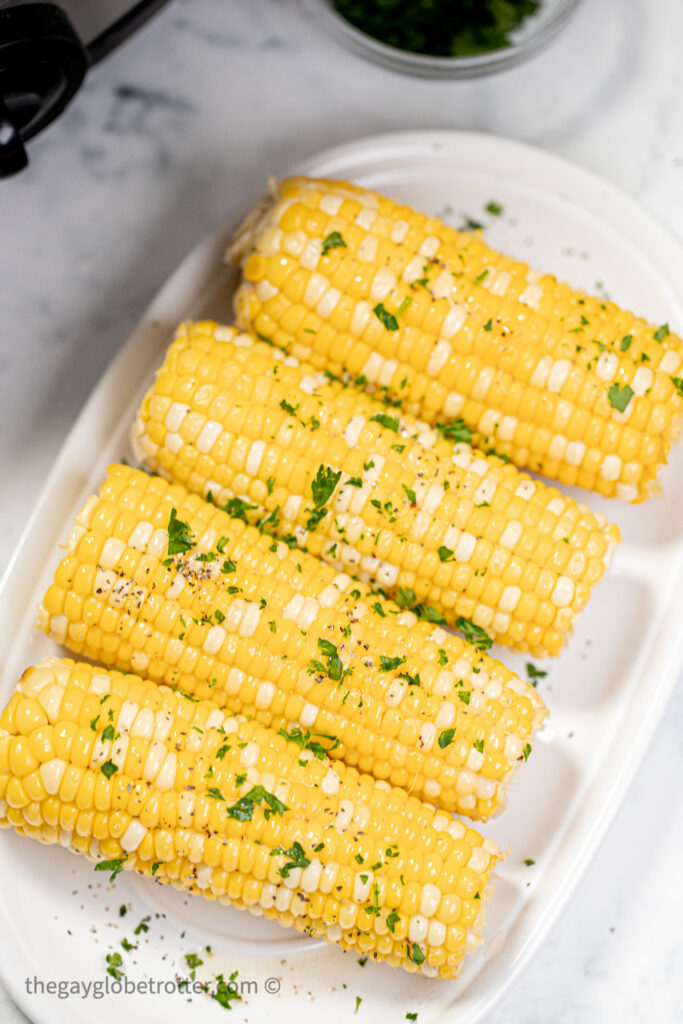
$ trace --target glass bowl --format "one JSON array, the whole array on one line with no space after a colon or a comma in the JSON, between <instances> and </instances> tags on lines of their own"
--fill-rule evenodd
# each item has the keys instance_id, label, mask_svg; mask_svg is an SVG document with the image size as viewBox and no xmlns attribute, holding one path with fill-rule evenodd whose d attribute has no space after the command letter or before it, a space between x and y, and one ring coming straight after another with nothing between
<instances>
[{"instance_id":1,"label":"glass bowl","mask_svg":"<svg viewBox=\"0 0 683 1024\"><path fill-rule=\"evenodd\" d=\"M427 78L444 79L473 78L510 68L524 61L550 42L568 22L582 0L543 0L537 13L529 17L518 30L511 33L511 44L504 48L470 56L452 57L432 56L407 51L385 44L353 26L334 9L333 0L299 0L303 5L335 39L363 57L392 70Z\"/></svg>"}]
</instances>

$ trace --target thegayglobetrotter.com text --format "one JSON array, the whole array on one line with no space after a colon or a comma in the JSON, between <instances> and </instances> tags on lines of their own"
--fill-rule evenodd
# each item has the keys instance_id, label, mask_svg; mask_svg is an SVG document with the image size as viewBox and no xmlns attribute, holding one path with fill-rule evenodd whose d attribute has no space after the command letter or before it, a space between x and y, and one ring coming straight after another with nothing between
<instances>
[{"instance_id":1,"label":"thegayglobetrotter.com text","mask_svg":"<svg viewBox=\"0 0 683 1024\"><path fill-rule=\"evenodd\" d=\"M28 995L45 995L56 996L61 999L101 999L109 995L146 995L175 994L183 996L206 994L213 995L212 989L215 983L184 978L162 980L150 978L135 980L123 975L119 980L109 976L94 980L72 979L47 979L34 976L25 978L25 987ZM221 975L221 984L237 997L247 995L258 995L261 991L274 996L280 991L281 981L276 977L267 977L263 983L252 980L234 978L225 982Z\"/></svg>"}]
</instances>

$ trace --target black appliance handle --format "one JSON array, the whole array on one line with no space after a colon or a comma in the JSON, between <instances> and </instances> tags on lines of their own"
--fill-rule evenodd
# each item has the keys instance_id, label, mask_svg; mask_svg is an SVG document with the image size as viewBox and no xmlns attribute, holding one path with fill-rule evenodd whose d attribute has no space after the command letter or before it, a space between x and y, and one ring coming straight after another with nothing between
<instances>
[{"instance_id":1,"label":"black appliance handle","mask_svg":"<svg viewBox=\"0 0 683 1024\"><path fill-rule=\"evenodd\" d=\"M71 101L81 84L89 67L104 58L139 28L168 0L140 0L132 8L87 45L81 40L67 15L57 4L36 2L18 4L0 9L0 179L19 172L28 162L24 144L53 121Z\"/></svg>"},{"instance_id":2,"label":"black appliance handle","mask_svg":"<svg viewBox=\"0 0 683 1024\"><path fill-rule=\"evenodd\" d=\"M89 43L87 49L91 65L97 63L125 41L145 23L151 17L169 1L167 0L139 0L139 2Z\"/></svg>"}]
</instances>

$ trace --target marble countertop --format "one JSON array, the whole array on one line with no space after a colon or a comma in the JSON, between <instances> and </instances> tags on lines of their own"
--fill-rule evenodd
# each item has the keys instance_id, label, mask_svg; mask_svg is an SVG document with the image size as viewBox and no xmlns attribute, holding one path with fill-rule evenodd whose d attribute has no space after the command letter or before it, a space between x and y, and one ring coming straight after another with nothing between
<instances>
[{"instance_id":1,"label":"marble countertop","mask_svg":"<svg viewBox=\"0 0 683 1024\"><path fill-rule=\"evenodd\" d=\"M0 437L0 569L5 566L62 441L92 387L158 287L188 249L233 207L246 207L264 184L255 167L277 174L317 149L379 131L424 127L473 129L506 135L539 145L595 170L631 194L683 239L683 68L677 43L683 36L683 5L677 0L590 0L551 48L522 67L491 78L459 83L435 83L408 78L371 66L339 47L302 14L296 0L175 0L134 39L94 71L68 113L30 146L31 166L19 177L0 183ZM587 875L542 949L488 1017L485 1024L673 1024L683 1019L681 850L683 846L683 803L677 795L683 770L683 693L679 687L628 797ZM0 1024L22 1020L22 1015L0 991Z\"/></svg>"}]
</instances>

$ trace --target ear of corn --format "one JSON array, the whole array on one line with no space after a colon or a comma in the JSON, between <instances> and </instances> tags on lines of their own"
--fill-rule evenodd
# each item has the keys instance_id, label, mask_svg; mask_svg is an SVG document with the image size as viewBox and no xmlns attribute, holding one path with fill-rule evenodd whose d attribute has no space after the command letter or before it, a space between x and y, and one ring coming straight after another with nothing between
<instances>
[{"instance_id":1,"label":"ear of corn","mask_svg":"<svg viewBox=\"0 0 683 1024\"><path fill-rule=\"evenodd\" d=\"M381 961L429 976L455 977L467 949L479 943L479 929L491 871L500 857L496 844L414 797L322 756L318 757L253 721L232 717L209 700L196 702L134 676L109 673L87 664L52 658L25 673L0 719L0 825L47 843L58 843L97 862L110 875L123 869L258 914Z\"/></svg>"},{"instance_id":2,"label":"ear of corn","mask_svg":"<svg viewBox=\"0 0 683 1024\"><path fill-rule=\"evenodd\" d=\"M330 754L448 809L483 819L502 810L506 786L516 765L530 755L533 731L545 718L546 708L534 688L466 641L369 592L367 587L303 552L293 550L177 486L125 466L113 466L98 495L90 499L78 517L62 560L40 609L40 624L55 640L93 659L173 685L198 698L210 698L231 711L252 715L260 723L291 732L329 748Z\"/></svg>"},{"instance_id":3,"label":"ear of corn","mask_svg":"<svg viewBox=\"0 0 683 1024\"><path fill-rule=\"evenodd\" d=\"M587 295L489 248L478 233L460 232L379 195L344 183L300 178L282 181L272 201L250 218L238 236L231 255L243 264L244 280L236 301L239 322L318 367L361 375L431 423L462 417L474 433L476 443L504 454L519 466L627 501L641 501L656 490L656 477L680 428L683 405L683 342L664 325L656 327L607 301Z\"/></svg>"},{"instance_id":4,"label":"ear of corn","mask_svg":"<svg viewBox=\"0 0 683 1024\"><path fill-rule=\"evenodd\" d=\"M131 438L139 458L151 469L222 505L237 496L253 506L248 515L346 572L379 587L404 604L412 599L435 610L454 626L461 616L486 630L495 640L539 656L558 655L573 623L605 569L619 535L617 528L552 488L519 473L512 465L461 442L454 445L414 418L381 403L235 329L211 323L183 324L140 410ZM338 480L325 508L316 512L314 497L317 481L329 470Z\"/></svg>"}]
</instances>

